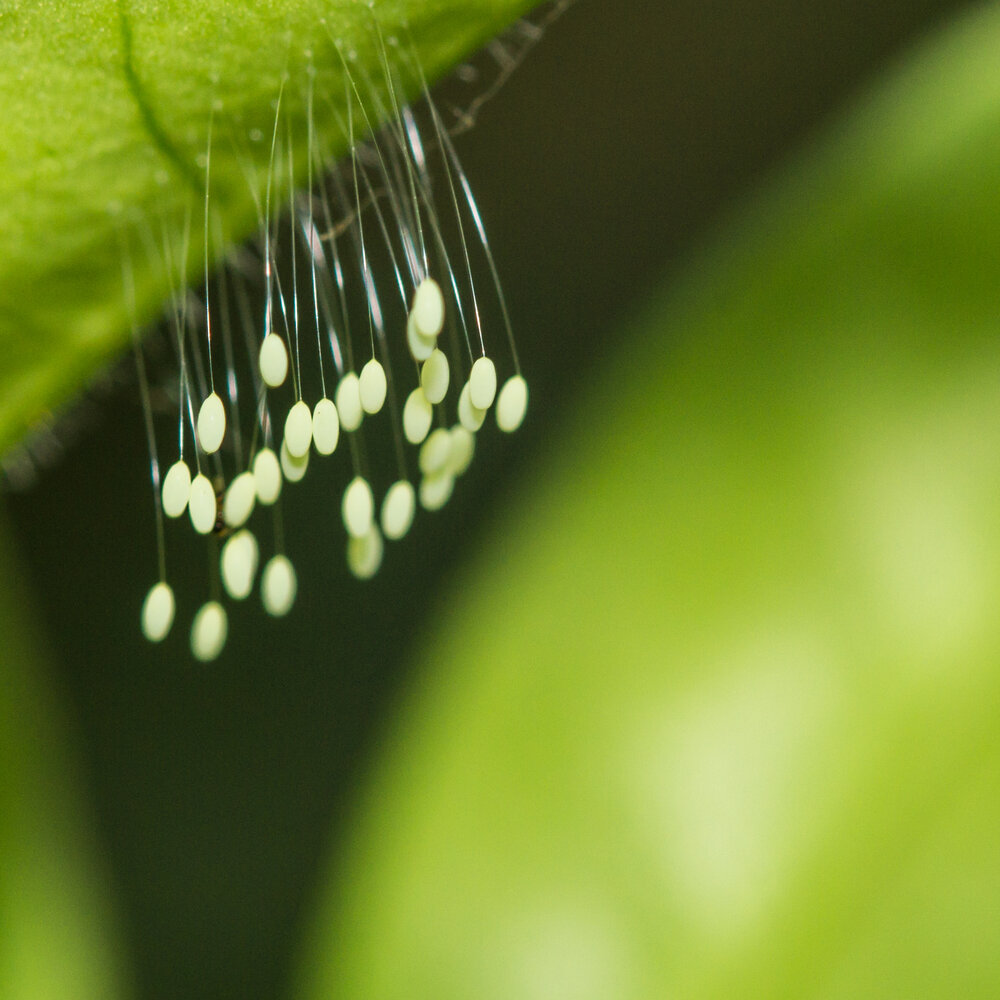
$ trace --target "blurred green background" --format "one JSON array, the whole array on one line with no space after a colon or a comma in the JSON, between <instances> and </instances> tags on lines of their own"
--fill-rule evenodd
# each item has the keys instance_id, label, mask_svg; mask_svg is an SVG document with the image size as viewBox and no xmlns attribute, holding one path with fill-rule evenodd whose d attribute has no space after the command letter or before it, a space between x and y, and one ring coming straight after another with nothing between
<instances>
[{"instance_id":1,"label":"blurred green background","mask_svg":"<svg viewBox=\"0 0 1000 1000\"><path fill-rule=\"evenodd\" d=\"M1000 307L1000 78L996 8L939 2L581 3L556 24L459 146L503 273L533 394L530 421L514 440L484 435L475 467L443 514L423 517L369 586L356 585L343 568L339 524L322 484L305 482L287 504L288 546L303 585L294 615L278 624L240 606L225 655L207 669L188 661L182 629L162 648L149 648L137 632L138 606L156 571L141 416L133 386L110 390L36 490L4 498L16 558L5 552L3 789L33 817L1 827L0 933L41 969L69 963L48 913L77 915L81 953L117 933L126 996L594 999L681 996L990 997L1000 994L1000 765L997 602L1000 598ZM48 905L11 880L41 828L72 873L38 864L36 886L59 886ZM22 997L112 995L59 980ZM178 594L198 594L204 566L171 569ZM37 691L19 618L46 655ZM115 974L80 956L97 984Z\"/></svg>"}]
</instances>

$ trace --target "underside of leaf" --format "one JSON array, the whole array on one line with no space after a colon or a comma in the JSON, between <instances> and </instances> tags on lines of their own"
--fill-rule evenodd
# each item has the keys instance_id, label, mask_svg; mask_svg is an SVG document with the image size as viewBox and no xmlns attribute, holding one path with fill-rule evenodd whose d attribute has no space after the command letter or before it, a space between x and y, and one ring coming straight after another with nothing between
<instances>
[{"instance_id":1,"label":"underside of leaf","mask_svg":"<svg viewBox=\"0 0 1000 1000\"><path fill-rule=\"evenodd\" d=\"M123 291L123 261L127 256L135 275L137 323L153 321L173 290L168 262L187 241L185 272L191 277L202 267L204 247L198 223L204 197L204 160L210 117L213 131L211 201L224 244L246 240L259 226L247 174L263 177L276 102L281 92L283 121L298 154L306 148L305 79L314 68L316 144L329 161L343 153L348 141L337 121L346 101L340 52L357 52L358 64L376 80L380 75L379 29L416 52L429 80L441 75L530 6L525 0L377 0L371 3L294 0L236 4L222 0L170 2L34 0L0 14L0 80L6 93L0 163L0 343L5 348L0 378L0 455L67 401L126 346L132 321ZM280 205L288 178L276 175L275 203ZM297 155L295 182L305 177L306 156Z\"/></svg>"}]
</instances>

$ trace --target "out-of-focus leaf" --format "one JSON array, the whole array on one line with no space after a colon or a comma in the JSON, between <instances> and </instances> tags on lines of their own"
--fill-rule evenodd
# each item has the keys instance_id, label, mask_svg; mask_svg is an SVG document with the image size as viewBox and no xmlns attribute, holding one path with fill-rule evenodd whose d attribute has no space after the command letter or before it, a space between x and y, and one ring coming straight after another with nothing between
<instances>
[{"instance_id":1,"label":"out-of-focus leaf","mask_svg":"<svg viewBox=\"0 0 1000 1000\"><path fill-rule=\"evenodd\" d=\"M0 1000L66 1000L71 997L113 999L125 995L121 960L112 926L110 897L81 800L80 784L66 742L64 721L56 708L44 666L24 620L17 592L13 555L0 538L0 563L6 568L0 586L0 858Z\"/></svg>"},{"instance_id":2,"label":"out-of-focus leaf","mask_svg":"<svg viewBox=\"0 0 1000 1000\"><path fill-rule=\"evenodd\" d=\"M370 4L291 0L233 4L230 0L75 0L25 0L0 10L0 92L3 109L3 137L0 143L0 340L4 359L0 379L0 455L36 420L61 404L125 346L129 324L122 284L123 246L135 264L139 319L151 320L171 292L171 275L164 261L164 241L178 261L186 224L201 211L210 109L216 106L210 199L225 241L243 241L258 227L242 158L261 174L267 163L276 100L284 73L289 74L282 101L296 143L299 180L306 174L305 81L310 52L316 71L316 131L325 156L339 155L347 143L331 108L344 113L344 84L333 38L358 55L358 76L379 79L381 62L372 27L372 11L391 32L405 22L429 78L435 78L531 6L529 0L379 0ZM193 224L187 268L196 274L204 256L200 225ZM284 204L280 175L274 204Z\"/></svg>"},{"instance_id":3,"label":"out-of-focus leaf","mask_svg":"<svg viewBox=\"0 0 1000 1000\"><path fill-rule=\"evenodd\" d=\"M620 339L614 363L580 393L579 414L511 490L493 537L441 607L413 689L375 771L348 848L336 859L301 972L300 997L364 996L365 1000L597 1000L658 997L991 998L1000 994L1000 170L1000 11L993 5L964 20L892 77L848 122L786 173Z\"/></svg>"}]
</instances>

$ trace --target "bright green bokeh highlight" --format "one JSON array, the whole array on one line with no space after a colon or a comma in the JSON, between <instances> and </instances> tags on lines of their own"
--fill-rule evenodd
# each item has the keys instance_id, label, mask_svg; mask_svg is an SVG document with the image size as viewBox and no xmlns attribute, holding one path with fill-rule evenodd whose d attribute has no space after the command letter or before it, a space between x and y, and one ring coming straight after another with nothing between
<instances>
[{"instance_id":1,"label":"bright green bokeh highlight","mask_svg":"<svg viewBox=\"0 0 1000 1000\"><path fill-rule=\"evenodd\" d=\"M384 750L346 852L332 867L325 904L302 968L303 1000L341 996L380 1000L625 1000L656 997L991 998L1000 994L1000 135L1000 9L993 6L964 21L900 71L841 128L792 168L644 314L601 377L580 389L578 417L523 476L486 548L441 606L410 697Z\"/></svg>"}]
</instances>

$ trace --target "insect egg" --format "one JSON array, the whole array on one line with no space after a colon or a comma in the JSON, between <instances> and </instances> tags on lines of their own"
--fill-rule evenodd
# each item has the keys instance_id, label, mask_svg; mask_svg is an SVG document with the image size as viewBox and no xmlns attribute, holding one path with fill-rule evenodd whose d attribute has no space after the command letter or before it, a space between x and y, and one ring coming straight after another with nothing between
<instances>
[{"instance_id":1,"label":"insect egg","mask_svg":"<svg viewBox=\"0 0 1000 1000\"><path fill-rule=\"evenodd\" d=\"M277 334L269 333L262 342L259 354L259 366L261 375L268 388L278 388L284 384L288 373L288 354L284 342Z\"/></svg>"},{"instance_id":2,"label":"insect egg","mask_svg":"<svg viewBox=\"0 0 1000 1000\"><path fill-rule=\"evenodd\" d=\"M262 601L267 612L274 617L285 616L290 610L297 594L297 579L293 566L286 556L280 554L273 557L266 566L262 574L261 589Z\"/></svg>"},{"instance_id":3,"label":"insect egg","mask_svg":"<svg viewBox=\"0 0 1000 1000\"><path fill-rule=\"evenodd\" d=\"M320 455L329 456L335 451L339 440L340 422L338 411L332 400L324 397L316 404L312 416L312 434L313 442L317 451Z\"/></svg>"},{"instance_id":4,"label":"insect egg","mask_svg":"<svg viewBox=\"0 0 1000 1000\"><path fill-rule=\"evenodd\" d=\"M144 601L141 612L142 630L147 639L153 642L161 642L169 632L173 622L175 611L175 602L172 589L164 582L159 582L149 591Z\"/></svg>"},{"instance_id":5,"label":"insect egg","mask_svg":"<svg viewBox=\"0 0 1000 1000\"><path fill-rule=\"evenodd\" d=\"M183 460L178 460L169 469L163 483L162 500L163 511L169 518L177 518L183 515L188 506L192 483L190 469Z\"/></svg>"},{"instance_id":6,"label":"insect egg","mask_svg":"<svg viewBox=\"0 0 1000 1000\"><path fill-rule=\"evenodd\" d=\"M359 379L359 397L364 412L371 415L377 414L381 409L386 399L387 387L387 382L384 368L378 360L373 358L362 369Z\"/></svg>"},{"instance_id":7,"label":"insect egg","mask_svg":"<svg viewBox=\"0 0 1000 1000\"><path fill-rule=\"evenodd\" d=\"M213 454L218 451L221 446L226 431L226 417L224 404L220 396L213 392L203 403L199 411L197 423L197 434L199 443L205 454Z\"/></svg>"},{"instance_id":8,"label":"insect egg","mask_svg":"<svg viewBox=\"0 0 1000 1000\"><path fill-rule=\"evenodd\" d=\"M224 647L228 633L228 616L222 605L216 601L211 601L201 606L192 623L190 638L191 650L196 659L206 662L216 659Z\"/></svg>"},{"instance_id":9,"label":"insect egg","mask_svg":"<svg viewBox=\"0 0 1000 1000\"><path fill-rule=\"evenodd\" d=\"M285 548L303 544L285 510L294 492L283 487L322 475L338 502L347 572L362 581L373 577L414 524L418 507L433 512L445 506L476 455L476 439L491 408L502 432L519 428L527 410L527 384L521 374L506 304L478 205L406 30L389 39L372 14L370 37L376 71L331 36L322 73L316 48L299 72L287 71L274 98L272 127L249 135L220 103L209 110L203 161L205 190L198 227L204 235L204 289L183 292L189 266L186 241L165 251L174 291L166 316L180 370L175 384L177 413L169 430L154 426L141 343L136 342L156 505L161 573L142 605L143 634L156 643L168 635L175 615L174 592L166 582L165 517L171 533L187 530L208 538L213 578L189 629L190 653L206 663L222 654L231 627L223 600L244 601L258 579L266 614L277 618L292 612L300 581ZM260 224L258 239L228 268L211 199L213 152L239 164ZM172 462L160 484L156 437L169 440ZM328 149L341 142L346 157L331 167ZM305 191L292 190L291 178L304 175Z\"/></svg>"}]
</instances>

